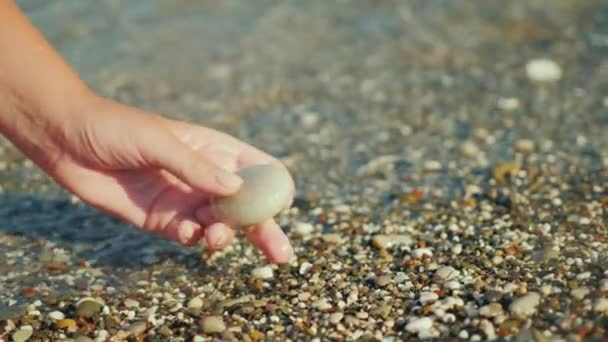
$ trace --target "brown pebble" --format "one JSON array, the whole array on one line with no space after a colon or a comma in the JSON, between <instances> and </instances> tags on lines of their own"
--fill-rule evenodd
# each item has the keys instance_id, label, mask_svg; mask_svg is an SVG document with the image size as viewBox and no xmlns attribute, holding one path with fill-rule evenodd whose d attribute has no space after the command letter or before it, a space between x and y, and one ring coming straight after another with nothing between
<instances>
[{"instance_id":1,"label":"brown pebble","mask_svg":"<svg viewBox=\"0 0 608 342\"><path fill-rule=\"evenodd\" d=\"M39 292L35 289L30 287L26 287L21 290L21 295L25 297L33 297L37 295L38 293Z\"/></svg>"},{"instance_id":2,"label":"brown pebble","mask_svg":"<svg viewBox=\"0 0 608 342\"><path fill-rule=\"evenodd\" d=\"M498 164L493 168L492 173L493 178L500 184L504 184L509 176L520 170L520 165L515 162L504 162Z\"/></svg>"},{"instance_id":3,"label":"brown pebble","mask_svg":"<svg viewBox=\"0 0 608 342\"><path fill-rule=\"evenodd\" d=\"M264 334L258 330L254 329L249 333L249 337L255 341L260 340L264 338Z\"/></svg>"},{"instance_id":4,"label":"brown pebble","mask_svg":"<svg viewBox=\"0 0 608 342\"><path fill-rule=\"evenodd\" d=\"M58 329L68 329L77 325L76 321L73 319L63 319L61 320L60 320L55 323L55 327Z\"/></svg>"}]
</instances>

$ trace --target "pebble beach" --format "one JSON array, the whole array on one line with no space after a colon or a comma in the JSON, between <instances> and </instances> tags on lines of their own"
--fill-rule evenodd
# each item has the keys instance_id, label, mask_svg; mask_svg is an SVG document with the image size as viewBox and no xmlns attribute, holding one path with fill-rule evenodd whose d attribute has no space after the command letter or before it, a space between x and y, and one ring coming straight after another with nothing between
<instances>
[{"instance_id":1,"label":"pebble beach","mask_svg":"<svg viewBox=\"0 0 608 342\"><path fill-rule=\"evenodd\" d=\"M289 264L271 265L241 236L227 249L211 254L202 246L185 248L138 231L86 205L65 192L3 138L0 143L0 341L395 341L423 339L433 341L607 341L608 333L608 3L601 1L538 0L534 1L347 0L331 1L226 0L222 1L22 0L17 3L93 89L104 95L141 108L225 131L279 158L293 175L297 190L293 206L276 217L291 239L297 257Z\"/></svg>"}]
</instances>

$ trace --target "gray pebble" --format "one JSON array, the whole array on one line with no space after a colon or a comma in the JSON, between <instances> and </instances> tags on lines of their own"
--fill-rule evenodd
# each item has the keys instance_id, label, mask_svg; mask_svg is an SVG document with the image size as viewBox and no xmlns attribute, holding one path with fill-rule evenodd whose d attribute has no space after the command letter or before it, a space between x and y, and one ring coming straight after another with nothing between
<instances>
[{"instance_id":1,"label":"gray pebble","mask_svg":"<svg viewBox=\"0 0 608 342\"><path fill-rule=\"evenodd\" d=\"M436 270L433 278L435 282L442 283L453 279L459 276L460 272L450 266L444 266Z\"/></svg>"},{"instance_id":2,"label":"gray pebble","mask_svg":"<svg viewBox=\"0 0 608 342\"><path fill-rule=\"evenodd\" d=\"M97 314L102 310L102 304L94 298L86 297L78 301L76 305L77 309L76 310L78 315L84 317L88 318L92 317Z\"/></svg>"},{"instance_id":3,"label":"gray pebble","mask_svg":"<svg viewBox=\"0 0 608 342\"><path fill-rule=\"evenodd\" d=\"M480 308L479 313L481 316L486 317L495 317L503 314L503 309L500 303L491 303L487 305Z\"/></svg>"},{"instance_id":4,"label":"gray pebble","mask_svg":"<svg viewBox=\"0 0 608 342\"><path fill-rule=\"evenodd\" d=\"M26 329L22 328L12 334L12 338L14 342L24 342L26 341L32 336L33 332L31 329Z\"/></svg>"},{"instance_id":5,"label":"gray pebble","mask_svg":"<svg viewBox=\"0 0 608 342\"><path fill-rule=\"evenodd\" d=\"M188 301L187 306L187 308L191 309L195 309L202 308L203 304L203 302L202 298L198 297L194 297Z\"/></svg>"},{"instance_id":6,"label":"gray pebble","mask_svg":"<svg viewBox=\"0 0 608 342\"><path fill-rule=\"evenodd\" d=\"M262 222L274 216L287 206L292 193L291 182L291 178L288 172L284 169L280 167L269 165L257 165L242 170L237 173L245 180L240 189L235 195L216 199L212 205L216 216L222 221L234 227L244 227Z\"/></svg>"},{"instance_id":7,"label":"gray pebble","mask_svg":"<svg viewBox=\"0 0 608 342\"><path fill-rule=\"evenodd\" d=\"M210 334L211 333L219 333L223 332L226 328L225 324L221 316L206 316L201 318L201 324L203 332Z\"/></svg>"}]
</instances>

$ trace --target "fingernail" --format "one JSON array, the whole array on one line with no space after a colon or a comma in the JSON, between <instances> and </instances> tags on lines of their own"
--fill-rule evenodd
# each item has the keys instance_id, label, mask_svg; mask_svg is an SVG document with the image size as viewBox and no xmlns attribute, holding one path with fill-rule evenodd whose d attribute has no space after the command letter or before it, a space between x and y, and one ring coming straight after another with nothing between
<instances>
[{"instance_id":1,"label":"fingernail","mask_svg":"<svg viewBox=\"0 0 608 342\"><path fill-rule=\"evenodd\" d=\"M192 239L194 232L194 230L191 224L186 224L180 228L180 233L179 231L181 243L187 243Z\"/></svg>"},{"instance_id":2,"label":"fingernail","mask_svg":"<svg viewBox=\"0 0 608 342\"><path fill-rule=\"evenodd\" d=\"M227 240L227 235L224 231L220 230L220 231L216 233L217 235L213 244L212 248L217 249L221 249L226 244Z\"/></svg>"},{"instance_id":3,"label":"fingernail","mask_svg":"<svg viewBox=\"0 0 608 342\"><path fill-rule=\"evenodd\" d=\"M290 243L286 242L281 245L281 246L277 248L277 255L275 256L278 261L284 263L289 262L295 255L294 251Z\"/></svg>"},{"instance_id":4,"label":"fingernail","mask_svg":"<svg viewBox=\"0 0 608 342\"><path fill-rule=\"evenodd\" d=\"M235 174L224 171L221 171L216 177L217 181L225 188L230 191L235 190L236 190L241 186L243 182L242 178Z\"/></svg>"}]
</instances>

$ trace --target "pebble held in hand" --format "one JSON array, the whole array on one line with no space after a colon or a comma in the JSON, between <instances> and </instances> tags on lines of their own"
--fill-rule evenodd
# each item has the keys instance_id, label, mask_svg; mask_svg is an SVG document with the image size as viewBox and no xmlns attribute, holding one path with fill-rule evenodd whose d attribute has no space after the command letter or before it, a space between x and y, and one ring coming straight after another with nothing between
<instances>
[{"instance_id":1,"label":"pebble held in hand","mask_svg":"<svg viewBox=\"0 0 608 342\"><path fill-rule=\"evenodd\" d=\"M231 196L216 199L212 204L215 215L218 219L234 228L244 227L260 223L274 216L287 206L290 199L291 191L291 179L289 173L283 168L271 165L258 165L246 168L238 172L244 181L243 184L237 193Z\"/></svg>"}]
</instances>

